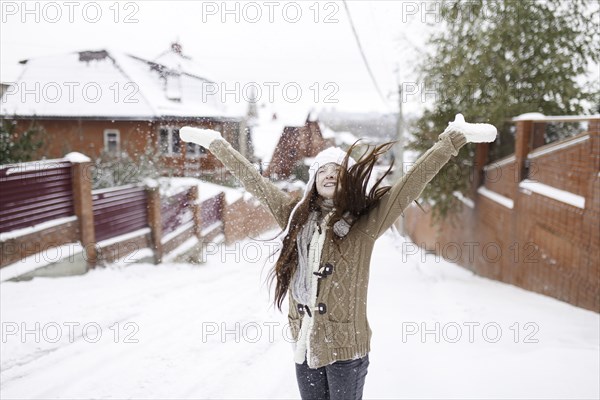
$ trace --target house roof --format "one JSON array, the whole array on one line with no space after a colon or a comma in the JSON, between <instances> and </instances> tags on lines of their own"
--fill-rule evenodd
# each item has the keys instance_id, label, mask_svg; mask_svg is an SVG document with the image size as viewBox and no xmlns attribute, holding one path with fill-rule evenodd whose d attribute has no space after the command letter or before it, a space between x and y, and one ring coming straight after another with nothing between
<instances>
[{"instance_id":1,"label":"house roof","mask_svg":"<svg viewBox=\"0 0 600 400\"><path fill-rule=\"evenodd\" d=\"M264 104L258 108L258 117L254 120L253 135L253 139L254 153L257 158L261 159L263 163L270 163L275 150L286 127L300 127L305 125L306 117L307 113L302 112L298 112L298 107L288 109L267 104Z\"/></svg>"},{"instance_id":2,"label":"house roof","mask_svg":"<svg viewBox=\"0 0 600 400\"><path fill-rule=\"evenodd\" d=\"M153 61L115 51L102 50L77 52L43 57L21 61L24 65L21 75L3 97L0 109L4 115L47 117L69 117L125 119L150 119L174 117L196 118L203 117L222 119L239 119L243 114L240 105L221 103L218 96L205 96L206 89L215 88L216 83L208 77L191 59L172 48Z\"/></svg>"},{"instance_id":3,"label":"house roof","mask_svg":"<svg viewBox=\"0 0 600 400\"><path fill-rule=\"evenodd\" d=\"M334 142L336 146L341 146L348 147L355 143L359 139L355 135L348 131L335 131L323 124L319 123L320 130L324 139L330 139Z\"/></svg>"}]
</instances>

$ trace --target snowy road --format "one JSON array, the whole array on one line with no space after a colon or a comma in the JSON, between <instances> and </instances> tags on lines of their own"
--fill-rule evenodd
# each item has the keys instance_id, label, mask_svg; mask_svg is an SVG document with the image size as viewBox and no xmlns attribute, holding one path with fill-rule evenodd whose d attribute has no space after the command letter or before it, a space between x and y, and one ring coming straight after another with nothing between
<instances>
[{"instance_id":1,"label":"snowy road","mask_svg":"<svg viewBox=\"0 0 600 400\"><path fill-rule=\"evenodd\" d=\"M7 282L0 285L2 331L0 389L2 399L17 398L240 398L265 399L298 398L286 317L272 309L264 282L267 269L256 257L270 252L250 241L213 255L205 265L132 265L125 268L97 269L83 276L55 279L37 278L29 282ZM369 314L373 335L371 363L365 388L365 399L431 398L600 398L600 315L519 288L478 277L461 268L429 255L404 256L401 243L389 233L378 242L373 261L369 299Z\"/></svg>"}]
</instances>

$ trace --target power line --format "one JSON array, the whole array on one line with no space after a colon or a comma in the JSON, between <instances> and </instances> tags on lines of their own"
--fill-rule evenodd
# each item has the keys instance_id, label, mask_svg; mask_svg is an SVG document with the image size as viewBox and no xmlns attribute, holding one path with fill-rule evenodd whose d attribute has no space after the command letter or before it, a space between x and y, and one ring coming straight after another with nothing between
<instances>
[{"instance_id":1,"label":"power line","mask_svg":"<svg viewBox=\"0 0 600 400\"><path fill-rule=\"evenodd\" d=\"M381 90L379 86L371 69L365 54L362 47L358 34L353 22L347 2L343 0L343 3L347 13L352 30L357 44L363 60L366 67L373 83L383 103L389 108L387 101L383 95Z\"/></svg>"}]
</instances>

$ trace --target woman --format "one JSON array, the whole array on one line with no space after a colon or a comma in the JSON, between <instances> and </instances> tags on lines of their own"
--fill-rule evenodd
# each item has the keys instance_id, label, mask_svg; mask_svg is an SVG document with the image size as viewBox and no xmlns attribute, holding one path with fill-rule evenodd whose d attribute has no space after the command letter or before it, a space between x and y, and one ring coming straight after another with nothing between
<instances>
[{"instance_id":1,"label":"woman","mask_svg":"<svg viewBox=\"0 0 600 400\"><path fill-rule=\"evenodd\" d=\"M301 396L305 399L361 399L369 361L371 331L367 319L367 296L370 261L375 241L390 227L408 205L420 195L425 186L466 142L492 142L496 136L496 128L487 124L468 124L459 113L431 149L421 156L410 171L391 187L380 187L383 177L367 192L367 186L377 159L390 147L390 143L379 146L356 162L345 152L337 148L329 148L318 154L310 169L308 182L304 194L300 200L292 198L259 174L251 164L222 138L219 132L187 127L182 128L180 133L183 140L196 143L208 149L268 208L283 230L279 256L271 275L276 282L275 303L280 309L286 294L290 293L288 317L295 343L296 374Z\"/></svg>"}]
</instances>

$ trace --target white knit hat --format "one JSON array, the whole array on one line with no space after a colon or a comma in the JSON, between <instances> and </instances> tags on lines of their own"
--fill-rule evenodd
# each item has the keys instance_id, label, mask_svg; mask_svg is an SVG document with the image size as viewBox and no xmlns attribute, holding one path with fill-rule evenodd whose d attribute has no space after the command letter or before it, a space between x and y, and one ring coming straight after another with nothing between
<instances>
[{"instance_id":1,"label":"white knit hat","mask_svg":"<svg viewBox=\"0 0 600 400\"><path fill-rule=\"evenodd\" d=\"M311 190L315 180L316 173L320 167L330 163L334 163L342 166L344 159L347 153L338 147L330 147L320 152L314 159L309 169L309 177L303 198L304 199ZM349 168L355 164L355 160L349 157L347 167Z\"/></svg>"},{"instance_id":2,"label":"white knit hat","mask_svg":"<svg viewBox=\"0 0 600 400\"><path fill-rule=\"evenodd\" d=\"M303 196L295 206L290 214L286 227L280 236L281 242L288 233L292 219L300 204L306 200L314 186L316 173L320 167L330 163L334 163L340 165L342 165L347 153L339 147L330 147L320 152L314 159L309 168L309 178L305 188ZM348 158L347 168L353 166L357 162L351 157Z\"/></svg>"}]
</instances>

